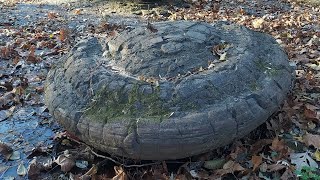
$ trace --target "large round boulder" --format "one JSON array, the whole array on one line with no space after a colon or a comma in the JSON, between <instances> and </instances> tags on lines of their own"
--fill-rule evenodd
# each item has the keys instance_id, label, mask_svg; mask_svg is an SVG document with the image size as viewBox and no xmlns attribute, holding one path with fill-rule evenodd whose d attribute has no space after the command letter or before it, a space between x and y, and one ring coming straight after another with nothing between
<instances>
[{"instance_id":1,"label":"large round boulder","mask_svg":"<svg viewBox=\"0 0 320 180\"><path fill-rule=\"evenodd\" d=\"M250 30L244 27L224 22L212 24L201 22L178 21L176 22L162 22L146 25L136 28L129 28L113 36L100 40L94 37L79 42L67 55L54 65L48 75L45 90L45 100L50 112L65 129L74 134L88 144L100 150L116 155L137 159L158 160L182 158L202 153L226 145L236 139L244 136L264 122L275 112L283 102L291 88L293 77L293 70L289 65L287 55L271 36Z\"/></svg>"}]
</instances>

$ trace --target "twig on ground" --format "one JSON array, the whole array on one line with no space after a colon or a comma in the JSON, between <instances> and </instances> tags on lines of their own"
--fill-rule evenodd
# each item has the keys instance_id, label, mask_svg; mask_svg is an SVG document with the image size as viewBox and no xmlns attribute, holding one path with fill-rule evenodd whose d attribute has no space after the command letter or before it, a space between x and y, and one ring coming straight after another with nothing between
<instances>
[{"instance_id":1,"label":"twig on ground","mask_svg":"<svg viewBox=\"0 0 320 180\"><path fill-rule=\"evenodd\" d=\"M91 153L97 157L98 157L109 160L118 165L121 166L128 168L137 167L143 167L148 166L161 164L161 162L159 161L151 163L140 164L136 164L128 165L120 162L110 157L99 154L92 149L91 147L84 143L72 138L67 136L68 139L82 145L84 145L89 149Z\"/></svg>"}]
</instances>

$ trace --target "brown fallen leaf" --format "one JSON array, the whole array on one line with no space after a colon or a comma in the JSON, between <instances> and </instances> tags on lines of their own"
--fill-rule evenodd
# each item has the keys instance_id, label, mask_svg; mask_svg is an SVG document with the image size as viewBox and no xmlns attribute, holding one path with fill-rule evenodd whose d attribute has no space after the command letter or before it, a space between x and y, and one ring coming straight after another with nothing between
<instances>
[{"instance_id":1,"label":"brown fallen leaf","mask_svg":"<svg viewBox=\"0 0 320 180\"><path fill-rule=\"evenodd\" d=\"M46 170L46 171L52 168L53 161L51 157L38 156L37 158L36 156L36 161L37 165L40 169L41 170Z\"/></svg>"},{"instance_id":2,"label":"brown fallen leaf","mask_svg":"<svg viewBox=\"0 0 320 180\"><path fill-rule=\"evenodd\" d=\"M33 46L30 46L29 50L29 54L27 58L27 61L32 63L36 63L39 62L39 57L38 59L35 55L36 46L35 45L31 45Z\"/></svg>"},{"instance_id":3,"label":"brown fallen leaf","mask_svg":"<svg viewBox=\"0 0 320 180\"><path fill-rule=\"evenodd\" d=\"M14 92L16 96L22 96L24 94L25 90L26 89L21 86L17 86L19 87L16 87L11 91ZM28 82L23 82L23 79L22 82L23 83L25 84L21 84L25 86L23 87L27 87L28 86Z\"/></svg>"},{"instance_id":4,"label":"brown fallen leaf","mask_svg":"<svg viewBox=\"0 0 320 180\"><path fill-rule=\"evenodd\" d=\"M245 171L246 169L244 168L238 163L231 160L229 161L228 162L224 164L223 169L220 169L215 171L216 175L221 175L221 176L229 173L233 173L237 171Z\"/></svg>"},{"instance_id":5,"label":"brown fallen leaf","mask_svg":"<svg viewBox=\"0 0 320 180\"><path fill-rule=\"evenodd\" d=\"M50 12L47 14L49 19L53 19L57 18L57 14L53 12Z\"/></svg>"},{"instance_id":6,"label":"brown fallen leaf","mask_svg":"<svg viewBox=\"0 0 320 180\"><path fill-rule=\"evenodd\" d=\"M175 178L175 180L188 180L188 179L185 174L178 174Z\"/></svg>"},{"instance_id":7,"label":"brown fallen leaf","mask_svg":"<svg viewBox=\"0 0 320 180\"><path fill-rule=\"evenodd\" d=\"M3 155L6 160L7 162L11 156L13 152L12 148L6 144L1 142L0 143L0 154Z\"/></svg>"},{"instance_id":8,"label":"brown fallen leaf","mask_svg":"<svg viewBox=\"0 0 320 180\"><path fill-rule=\"evenodd\" d=\"M51 158L49 157L37 156L39 157L34 157L30 162L27 169L29 179L38 179L38 174L39 176L40 172L44 170L47 171L52 168L52 164L53 162Z\"/></svg>"},{"instance_id":9,"label":"brown fallen leaf","mask_svg":"<svg viewBox=\"0 0 320 180\"><path fill-rule=\"evenodd\" d=\"M75 135L67 131L63 131L65 132L60 132L56 133L53 139L55 140L58 139L63 139L61 138L66 137L71 140L75 142L80 142L81 140Z\"/></svg>"},{"instance_id":10,"label":"brown fallen leaf","mask_svg":"<svg viewBox=\"0 0 320 180\"><path fill-rule=\"evenodd\" d=\"M93 178L90 177L92 176L84 175L80 176L78 175L79 176L78 179L85 180L96 180ZM75 177L74 179L76 179Z\"/></svg>"},{"instance_id":11,"label":"brown fallen leaf","mask_svg":"<svg viewBox=\"0 0 320 180\"><path fill-rule=\"evenodd\" d=\"M60 41L64 41L68 38L69 34L69 31L67 29L61 28L59 32L59 39Z\"/></svg>"},{"instance_id":12,"label":"brown fallen leaf","mask_svg":"<svg viewBox=\"0 0 320 180\"><path fill-rule=\"evenodd\" d=\"M284 140L279 140L279 139L277 136L272 142L272 144L270 148L275 151L278 152L280 152L284 150L285 148L286 150L286 146Z\"/></svg>"},{"instance_id":13,"label":"brown fallen leaf","mask_svg":"<svg viewBox=\"0 0 320 180\"><path fill-rule=\"evenodd\" d=\"M28 173L27 173L29 178L32 179L37 179L37 177L40 173L40 169L38 165L37 166L37 161L35 157L29 164L28 167Z\"/></svg>"},{"instance_id":14,"label":"brown fallen leaf","mask_svg":"<svg viewBox=\"0 0 320 180\"><path fill-rule=\"evenodd\" d=\"M309 104L305 104L305 108L311 110L319 110L319 107Z\"/></svg>"},{"instance_id":15,"label":"brown fallen leaf","mask_svg":"<svg viewBox=\"0 0 320 180\"><path fill-rule=\"evenodd\" d=\"M272 143L272 139L261 139L257 141L252 145L250 150L251 154L256 154L260 152L264 147Z\"/></svg>"},{"instance_id":16,"label":"brown fallen leaf","mask_svg":"<svg viewBox=\"0 0 320 180\"><path fill-rule=\"evenodd\" d=\"M107 34L111 37L113 37L117 35L118 33L118 32L114 30L109 33Z\"/></svg>"},{"instance_id":17,"label":"brown fallen leaf","mask_svg":"<svg viewBox=\"0 0 320 180\"><path fill-rule=\"evenodd\" d=\"M15 93L12 91L8 92L7 92L2 96L0 98L0 110L3 110L7 108L5 108L9 102L13 101L14 97L15 97Z\"/></svg>"},{"instance_id":18,"label":"brown fallen leaf","mask_svg":"<svg viewBox=\"0 0 320 180\"><path fill-rule=\"evenodd\" d=\"M263 28L264 23L264 19L262 18L258 18L252 21L252 26L257 29L259 28Z\"/></svg>"},{"instance_id":19,"label":"brown fallen leaf","mask_svg":"<svg viewBox=\"0 0 320 180\"><path fill-rule=\"evenodd\" d=\"M88 180L92 177L95 177L96 173L97 175L98 170L98 166L94 164L93 165L84 175L80 176L80 179L84 180L88 179ZM95 179L93 178L92 179Z\"/></svg>"},{"instance_id":20,"label":"brown fallen leaf","mask_svg":"<svg viewBox=\"0 0 320 180\"><path fill-rule=\"evenodd\" d=\"M286 145L284 140L279 140L279 139L277 136L272 142L272 146L271 144L270 149L278 153L277 154L277 155L272 157L274 161L280 160L282 158L287 156L290 150L288 146Z\"/></svg>"},{"instance_id":21,"label":"brown fallen leaf","mask_svg":"<svg viewBox=\"0 0 320 180\"><path fill-rule=\"evenodd\" d=\"M14 57L12 63L13 65L17 65L20 61L20 57L19 56L15 56L17 57Z\"/></svg>"},{"instance_id":22,"label":"brown fallen leaf","mask_svg":"<svg viewBox=\"0 0 320 180\"><path fill-rule=\"evenodd\" d=\"M82 11L82 9L75 9L74 12L75 15L80 15Z\"/></svg>"},{"instance_id":23,"label":"brown fallen leaf","mask_svg":"<svg viewBox=\"0 0 320 180\"><path fill-rule=\"evenodd\" d=\"M313 156L314 157L316 161L320 161L320 153L319 149L317 149Z\"/></svg>"},{"instance_id":24,"label":"brown fallen leaf","mask_svg":"<svg viewBox=\"0 0 320 180\"><path fill-rule=\"evenodd\" d=\"M168 168L166 162L164 161L162 161L162 167L165 174L169 174Z\"/></svg>"},{"instance_id":25,"label":"brown fallen leaf","mask_svg":"<svg viewBox=\"0 0 320 180\"><path fill-rule=\"evenodd\" d=\"M259 156L254 155L254 157L253 155L251 161L253 165L253 171L256 171L259 167L262 162L262 158L259 154Z\"/></svg>"},{"instance_id":26,"label":"brown fallen leaf","mask_svg":"<svg viewBox=\"0 0 320 180\"><path fill-rule=\"evenodd\" d=\"M15 51L12 46L7 46L9 45L0 47L0 57L4 59L10 59L15 53Z\"/></svg>"},{"instance_id":27,"label":"brown fallen leaf","mask_svg":"<svg viewBox=\"0 0 320 180\"><path fill-rule=\"evenodd\" d=\"M163 168L160 166L156 166L158 167L154 167L152 171L152 177L155 179L162 180L166 180L168 179L166 175L163 171Z\"/></svg>"},{"instance_id":28,"label":"brown fallen leaf","mask_svg":"<svg viewBox=\"0 0 320 180\"><path fill-rule=\"evenodd\" d=\"M112 180L128 180L128 176L127 175L121 166L115 166L114 169L116 173L116 176L113 177Z\"/></svg>"},{"instance_id":29,"label":"brown fallen leaf","mask_svg":"<svg viewBox=\"0 0 320 180\"><path fill-rule=\"evenodd\" d=\"M314 146L315 148L320 149L320 135L316 135L307 133L303 136L303 141L306 145L310 146Z\"/></svg>"},{"instance_id":30,"label":"brown fallen leaf","mask_svg":"<svg viewBox=\"0 0 320 180\"><path fill-rule=\"evenodd\" d=\"M29 152L28 151L27 158L31 159L32 158L38 156L42 154L45 155L43 154L48 154L48 150L49 152L50 150L48 147L44 146L38 146L34 148Z\"/></svg>"},{"instance_id":31,"label":"brown fallen leaf","mask_svg":"<svg viewBox=\"0 0 320 180\"><path fill-rule=\"evenodd\" d=\"M294 179L295 176L293 175L292 170L291 171L289 167L282 175L280 178L282 180Z\"/></svg>"},{"instance_id":32,"label":"brown fallen leaf","mask_svg":"<svg viewBox=\"0 0 320 180\"><path fill-rule=\"evenodd\" d=\"M61 171L65 172L69 172L75 165L75 161L71 156L70 154L65 154L67 153L59 155L57 159L53 162L55 162L59 165L61 166Z\"/></svg>"},{"instance_id":33,"label":"brown fallen leaf","mask_svg":"<svg viewBox=\"0 0 320 180\"><path fill-rule=\"evenodd\" d=\"M65 131L65 133L66 137L67 137L71 140L75 142L79 142L82 141L78 138L80 137L78 137L72 133L71 133L67 131Z\"/></svg>"},{"instance_id":34,"label":"brown fallen leaf","mask_svg":"<svg viewBox=\"0 0 320 180\"><path fill-rule=\"evenodd\" d=\"M288 166L286 166L282 164L270 164L272 165L267 165L267 171L269 172L273 172L281 170L287 167Z\"/></svg>"},{"instance_id":35,"label":"brown fallen leaf","mask_svg":"<svg viewBox=\"0 0 320 180\"><path fill-rule=\"evenodd\" d=\"M305 108L304 111L304 115L307 119L314 120L319 120L319 118L316 110L312 109Z\"/></svg>"},{"instance_id":36,"label":"brown fallen leaf","mask_svg":"<svg viewBox=\"0 0 320 180\"><path fill-rule=\"evenodd\" d=\"M241 142L239 141L238 141L234 143L234 147L235 146L232 151L229 155L230 156L232 160L237 160L235 159L239 160L242 159L239 157L243 157L246 153L247 155L247 148L243 146Z\"/></svg>"},{"instance_id":37,"label":"brown fallen leaf","mask_svg":"<svg viewBox=\"0 0 320 180\"><path fill-rule=\"evenodd\" d=\"M212 51L216 56L217 54L220 58L222 55L226 56L223 54L226 54L226 52L230 47L230 45L226 43L222 43L217 45L216 45L212 47Z\"/></svg>"}]
</instances>

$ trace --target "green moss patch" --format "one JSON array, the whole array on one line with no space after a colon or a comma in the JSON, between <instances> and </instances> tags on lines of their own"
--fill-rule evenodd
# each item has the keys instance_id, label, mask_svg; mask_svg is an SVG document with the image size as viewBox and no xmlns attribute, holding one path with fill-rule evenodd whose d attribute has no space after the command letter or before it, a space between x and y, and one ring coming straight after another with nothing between
<instances>
[{"instance_id":1,"label":"green moss patch","mask_svg":"<svg viewBox=\"0 0 320 180\"><path fill-rule=\"evenodd\" d=\"M127 91L123 89L117 90L111 90L105 87L98 91L94 97L93 96L93 101L89 104L88 108L85 112L85 115L89 117L90 119L98 121L107 122L116 121L126 119L135 119L140 118L147 121L161 121L167 117L170 113L169 109L165 106L164 102L160 98L160 89L154 86L152 94L145 94L139 91L139 85L135 85L131 90Z\"/></svg>"},{"instance_id":2,"label":"green moss patch","mask_svg":"<svg viewBox=\"0 0 320 180\"><path fill-rule=\"evenodd\" d=\"M256 91L260 90L260 88L259 84L255 81L253 82L249 85L250 90L252 91Z\"/></svg>"}]
</instances>

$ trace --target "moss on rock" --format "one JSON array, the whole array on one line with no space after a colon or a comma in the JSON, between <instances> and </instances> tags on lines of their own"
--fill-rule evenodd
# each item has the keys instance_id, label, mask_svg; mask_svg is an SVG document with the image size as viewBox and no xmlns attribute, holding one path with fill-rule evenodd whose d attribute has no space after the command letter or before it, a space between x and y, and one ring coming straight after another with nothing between
<instances>
[{"instance_id":1,"label":"moss on rock","mask_svg":"<svg viewBox=\"0 0 320 180\"><path fill-rule=\"evenodd\" d=\"M170 112L168 108L166 108L164 102L160 98L160 88L156 87L153 87L153 92L149 94L144 93L139 91L139 85L135 85L131 90L127 91L122 88L117 90L111 90L106 87L101 88L96 94L93 98L92 102L89 104L88 108L85 112L85 115L89 117L93 120L106 122L110 122L124 119L133 118L140 118L147 121L151 120L154 121L162 121Z\"/></svg>"}]
</instances>

